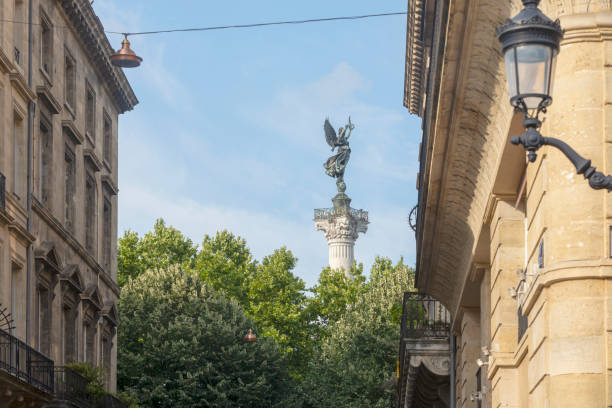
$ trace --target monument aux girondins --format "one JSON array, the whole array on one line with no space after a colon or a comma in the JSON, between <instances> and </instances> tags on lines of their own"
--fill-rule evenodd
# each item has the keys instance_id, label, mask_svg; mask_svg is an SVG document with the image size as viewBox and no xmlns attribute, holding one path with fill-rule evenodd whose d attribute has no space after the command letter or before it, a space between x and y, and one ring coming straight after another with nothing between
<instances>
[{"instance_id":1,"label":"monument aux girondins","mask_svg":"<svg viewBox=\"0 0 612 408\"><path fill-rule=\"evenodd\" d=\"M332 199L333 208L314 209L314 216L315 228L324 232L328 242L329 252L329 266L333 269L343 269L348 274L353 263L354 257L354 245L359 233L366 233L368 224L368 212L363 210L357 210L350 207L351 200L345 192L346 186L344 179L344 173L350 157L349 137L355 126L349 117L348 122L344 128L340 127L337 134L327 118L324 123L325 139L333 151L337 148L336 154L332 156L323 164L326 174L336 179L337 193Z\"/></svg>"}]
</instances>

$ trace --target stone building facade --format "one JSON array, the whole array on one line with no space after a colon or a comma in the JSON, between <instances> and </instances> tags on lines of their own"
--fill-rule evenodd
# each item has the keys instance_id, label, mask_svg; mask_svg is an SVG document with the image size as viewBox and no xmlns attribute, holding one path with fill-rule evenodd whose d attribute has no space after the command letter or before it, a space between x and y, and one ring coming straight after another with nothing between
<instances>
[{"instance_id":1,"label":"stone building facade","mask_svg":"<svg viewBox=\"0 0 612 408\"><path fill-rule=\"evenodd\" d=\"M454 344L451 350L450 407L612 407L612 198L606 190L592 190L562 153L548 146L539 150L537 162L527 164L524 150L509 143L510 136L522 134L521 115L515 113L509 102L503 58L495 29L523 8L520 0L409 0L405 94L405 107L422 118L423 130L418 181L419 195L417 229L417 287L442 302L451 313ZM608 175L612 170L612 3L608 0L541 0L540 7L551 19L559 18L565 32L557 62L552 104L545 116L542 134L562 139Z\"/></svg>"},{"instance_id":2,"label":"stone building facade","mask_svg":"<svg viewBox=\"0 0 612 408\"><path fill-rule=\"evenodd\" d=\"M38 368L40 361L52 360L52 371L67 363L86 361L104 367L107 388L114 392L116 385L116 330L118 319L116 304L118 297L116 249L117 223L117 124L119 115L133 108L138 102L122 71L112 66L108 59L113 50L103 31L103 26L87 0L3 0L0 7L0 303L13 320L12 324L0 320L0 406L21 406L26 403L37 406L51 399L46 369Z\"/></svg>"}]
</instances>

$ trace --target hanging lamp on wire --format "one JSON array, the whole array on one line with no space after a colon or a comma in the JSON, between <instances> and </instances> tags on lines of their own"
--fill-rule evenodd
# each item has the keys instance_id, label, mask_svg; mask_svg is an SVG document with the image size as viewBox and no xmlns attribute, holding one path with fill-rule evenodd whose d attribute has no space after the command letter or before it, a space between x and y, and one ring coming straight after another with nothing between
<instances>
[{"instance_id":1,"label":"hanging lamp on wire","mask_svg":"<svg viewBox=\"0 0 612 408\"><path fill-rule=\"evenodd\" d=\"M142 58L137 55L130 47L130 43L128 39L128 34L123 34L125 37L122 43L121 49L114 53L110 57L111 63L116 66L123 68L134 68L140 66Z\"/></svg>"},{"instance_id":2,"label":"hanging lamp on wire","mask_svg":"<svg viewBox=\"0 0 612 408\"><path fill-rule=\"evenodd\" d=\"M255 334L253 333L252 329L249 329L247 334L244 338L243 341L247 343L257 342L257 338Z\"/></svg>"}]
</instances>

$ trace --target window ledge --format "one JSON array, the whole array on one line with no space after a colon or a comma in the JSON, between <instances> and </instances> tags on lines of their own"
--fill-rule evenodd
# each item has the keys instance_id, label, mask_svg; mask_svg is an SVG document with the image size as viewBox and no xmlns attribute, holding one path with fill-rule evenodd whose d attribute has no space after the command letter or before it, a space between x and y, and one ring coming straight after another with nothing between
<instances>
[{"instance_id":1,"label":"window ledge","mask_svg":"<svg viewBox=\"0 0 612 408\"><path fill-rule=\"evenodd\" d=\"M105 168L106 168L109 173L112 173L112 169L111 165L106 159L106 157L103 161L103 164Z\"/></svg>"},{"instance_id":2,"label":"window ledge","mask_svg":"<svg viewBox=\"0 0 612 408\"><path fill-rule=\"evenodd\" d=\"M71 115L73 120L76 118L75 112L71 105L66 101L64 104L64 105L66 109L70 114Z\"/></svg>"},{"instance_id":3,"label":"window ledge","mask_svg":"<svg viewBox=\"0 0 612 408\"><path fill-rule=\"evenodd\" d=\"M90 143L93 148L95 145L95 137L92 137L91 133L88 131L86 131L85 134L86 138Z\"/></svg>"},{"instance_id":4,"label":"window ledge","mask_svg":"<svg viewBox=\"0 0 612 408\"><path fill-rule=\"evenodd\" d=\"M53 82L51 76L46 70L41 67L39 67L39 71L40 71L42 77L44 78L45 82L48 86L48 87L52 87L53 86Z\"/></svg>"}]
</instances>

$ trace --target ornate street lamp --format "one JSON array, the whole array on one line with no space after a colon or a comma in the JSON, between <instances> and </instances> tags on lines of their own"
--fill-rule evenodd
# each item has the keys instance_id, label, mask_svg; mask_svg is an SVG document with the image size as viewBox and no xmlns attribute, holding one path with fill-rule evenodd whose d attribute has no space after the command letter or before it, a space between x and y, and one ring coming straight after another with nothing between
<instances>
[{"instance_id":1,"label":"ornate street lamp","mask_svg":"<svg viewBox=\"0 0 612 408\"><path fill-rule=\"evenodd\" d=\"M583 174L592 188L612 190L612 176L606 176L591 166L591 161L584 158L563 141L550 137L543 137L539 131L542 123L539 119L540 113L546 113L546 108L552 104L551 94L553 85L556 57L560 49L559 45L563 35L559 20L553 21L540 11L538 7L540 0L522 0L524 7L515 17L506 21L504 25L497 28L498 39L501 43L505 61L511 104L524 115L523 125L526 130L522 137L514 136L510 140L513 145L522 145L528 152L528 160L533 163L536 159L536 152L542 145L549 145L560 149L576 168L577 174Z\"/></svg>"}]
</instances>

